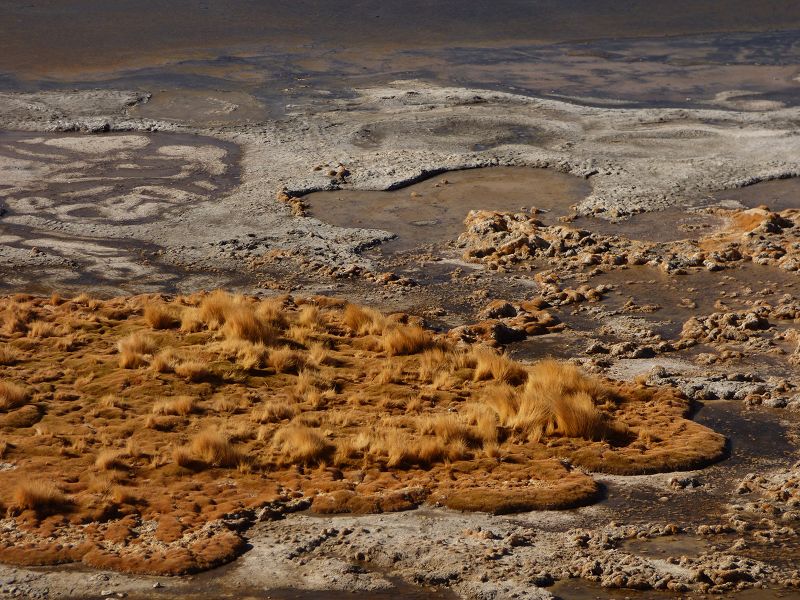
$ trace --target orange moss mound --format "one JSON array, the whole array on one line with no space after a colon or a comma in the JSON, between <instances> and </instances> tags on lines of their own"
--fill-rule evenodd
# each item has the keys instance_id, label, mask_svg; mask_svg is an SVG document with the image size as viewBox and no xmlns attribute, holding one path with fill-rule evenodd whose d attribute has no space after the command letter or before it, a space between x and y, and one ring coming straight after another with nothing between
<instances>
[{"instance_id":1,"label":"orange moss mound","mask_svg":"<svg viewBox=\"0 0 800 600\"><path fill-rule=\"evenodd\" d=\"M70 301L21 296L0 299L3 327L0 342L10 360L1 368L6 402L0 406L0 448L13 469L0 472L0 504L12 526L0 532L0 557L9 563L44 564L81 560L90 565L133 572L175 574L208 568L231 559L245 547L241 535L224 524L227 516L305 496L319 512L365 512L409 509L426 501L461 509L500 512L577 506L595 500L599 489L591 476L569 465L619 474L695 467L723 455L724 438L684 418L688 402L669 391L608 384L586 376L572 366L549 362L526 367L484 347L456 348L406 315L387 315L327 298L260 300L218 292L171 299L140 296L99 301L83 296ZM29 323L33 323L48 336L31 337ZM14 488L22 480L34 483L21 490Z\"/></svg>"}]
</instances>

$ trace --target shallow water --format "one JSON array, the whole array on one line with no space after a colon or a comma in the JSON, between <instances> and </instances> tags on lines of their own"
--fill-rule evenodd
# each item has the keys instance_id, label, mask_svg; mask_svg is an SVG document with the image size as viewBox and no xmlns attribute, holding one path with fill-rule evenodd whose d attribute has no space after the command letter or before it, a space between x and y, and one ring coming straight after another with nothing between
<instances>
[{"instance_id":1,"label":"shallow water","mask_svg":"<svg viewBox=\"0 0 800 600\"><path fill-rule=\"evenodd\" d=\"M795 291L800 283L795 275L776 268L746 262L733 268L715 272L703 270L694 270L682 275L668 275L659 269L646 266L639 266L615 270L593 277L590 281L591 285L607 284L615 286L602 302L602 306L611 310L626 312L654 323L654 330L668 340L678 337L684 323L691 317L727 310L744 310L755 293L772 291L762 296L768 301L776 301L781 295ZM625 311L625 304L631 300L639 306L649 305L654 308L654 312L638 313Z\"/></svg>"},{"instance_id":2,"label":"shallow water","mask_svg":"<svg viewBox=\"0 0 800 600\"><path fill-rule=\"evenodd\" d=\"M699 214L690 212L684 209L678 210L669 210L636 214L621 222L613 222L606 219L588 216L580 217L573 222L572 226L586 229L604 235L614 235L623 236L629 239L662 243L682 240L697 239L706 235L724 224L724 219L714 215Z\"/></svg>"},{"instance_id":3,"label":"shallow water","mask_svg":"<svg viewBox=\"0 0 800 600\"><path fill-rule=\"evenodd\" d=\"M602 504L614 510L615 518L634 523L671 522L683 526L699 525L708 522L709 515L720 514L729 502L735 487L745 474L783 468L795 461L796 451L787 434L787 429L781 420L787 416L771 410L745 411L740 401L713 400L703 403L693 418L698 422L726 436L729 441L730 455L721 461L700 471L698 477L702 487L667 495L668 501L658 501L664 494L663 489L644 486L630 489L623 483L607 481L607 497Z\"/></svg>"},{"instance_id":4,"label":"shallow water","mask_svg":"<svg viewBox=\"0 0 800 600\"><path fill-rule=\"evenodd\" d=\"M792 178L780 179L762 182L741 188L721 191L714 195L714 202L720 202L731 201L738 202L749 208L765 205L771 210L778 211L794 208L800 208L800 178Z\"/></svg>"},{"instance_id":5,"label":"shallow water","mask_svg":"<svg viewBox=\"0 0 800 600\"><path fill-rule=\"evenodd\" d=\"M320 0L300 0L290 3L273 0L230 0L198 3L187 0L117 0L113 2L81 0L68 3L10 0L3 3L4 25L0 30L0 69L15 72L30 70L66 71L89 68L113 70L122 65L134 66L163 57L182 58L230 53L238 47L294 48L300 45L384 52L396 48L411 49L427 46L489 45L501 42L544 42L720 32L800 28L800 7L790 0L773 0L762 3L756 11L744 0L729 1L723 11L715 1L678 0L668 6L646 0L634 0L623 5L612 0L506 0L462 2L457 0L385 2L370 0L337 4Z\"/></svg>"},{"instance_id":6,"label":"shallow water","mask_svg":"<svg viewBox=\"0 0 800 600\"><path fill-rule=\"evenodd\" d=\"M800 600L800 592L792 590L753 589L735 593L709 596L696 594L690 595L650 590L644 591L604 588L599 584L579 579L559 581L548 590L560 600L668 600L682 598L712 598L743 600Z\"/></svg>"},{"instance_id":7,"label":"shallow water","mask_svg":"<svg viewBox=\"0 0 800 600\"><path fill-rule=\"evenodd\" d=\"M649 558L659 558L687 556L692 557L699 556L710 549L710 544L705 539L689 536L678 535L644 539L633 539L623 542L621 548L627 552Z\"/></svg>"},{"instance_id":8,"label":"shallow water","mask_svg":"<svg viewBox=\"0 0 800 600\"><path fill-rule=\"evenodd\" d=\"M249 122L283 115L299 106L328 106L332 99L351 97L354 88L407 79L574 99L586 103L605 102L655 106L704 104L748 110L763 110L764 103L797 104L800 98L797 81L800 47L795 43L800 25L800 5L789 0L770 0L755 9L745 0L730 0L723 11L714 0L689 1L667 4L638 0L621 4L612 0L512 0L460 2L456 0L334 3L315 0L292 2L241 0L207 3L156 0L103 2L86 0L68 3L5 1L0 26L0 90L28 91L63 87L141 89L154 92L152 102L132 109L133 116L174 118L195 122ZM736 98L716 97L736 90Z\"/></svg>"},{"instance_id":9,"label":"shallow water","mask_svg":"<svg viewBox=\"0 0 800 600\"><path fill-rule=\"evenodd\" d=\"M388 590L356 591L334 591L330 590L314 591L278 589L274 590L263 590L245 587L233 589L222 588L211 583L195 585L189 584L188 589L183 588L178 591L171 591L169 587L143 594L132 593L125 596L130 600L260 600L395 600L399 597L408 600L456 600L458 596L446 589L433 589L414 586L395 581L395 587Z\"/></svg>"},{"instance_id":10,"label":"shallow water","mask_svg":"<svg viewBox=\"0 0 800 600\"><path fill-rule=\"evenodd\" d=\"M310 207L310 215L336 226L387 230L397 235L397 239L381 245L380 252L391 253L456 239L464 230L464 220L470 210L477 209L505 211L517 211L534 207L547 211L541 215L542 220L554 222L558 215L570 213L570 206L582 200L590 191L590 185L586 180L551 170L508 167L498 167L448 172L394 191L357 191L351 190L318 192L307 195L305 199Z\"/></svg>"}]
</instances>

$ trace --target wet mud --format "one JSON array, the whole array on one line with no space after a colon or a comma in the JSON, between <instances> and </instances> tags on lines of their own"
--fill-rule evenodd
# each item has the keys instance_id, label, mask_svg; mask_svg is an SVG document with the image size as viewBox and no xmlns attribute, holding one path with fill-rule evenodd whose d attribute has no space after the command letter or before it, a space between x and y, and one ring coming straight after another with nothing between
<instances>
[{"instance_id":1,"label":"wet mud","mask_svg":"<svg viewBox=\"0 0 800 600\"><path fill-rule=\"evenodd\" d=\"M142 225L185 211L199 203L229 192L238 182L238 146L213 139L184 134L110 134L89 138L78 134L66 135L15 133L0 133L0 171L4 175L0 196L3 208L4 223L14 222L16 217L31 216L41 220L79 223L84 231L91 232L95 223L102 225Z\"/></svg>"}]
</instances>

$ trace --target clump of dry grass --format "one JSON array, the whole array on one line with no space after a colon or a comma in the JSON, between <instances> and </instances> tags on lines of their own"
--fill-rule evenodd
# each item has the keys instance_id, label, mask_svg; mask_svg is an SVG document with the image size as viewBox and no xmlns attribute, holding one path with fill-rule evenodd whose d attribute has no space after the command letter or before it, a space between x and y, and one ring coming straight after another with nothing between
<instances>
[{"instance_id":1,"label":"clump of dry grass","mask_svg":"<svg viewBox=\"0 0 800 600\"><path fill-rule=\"evenodd\" d=\"M266 365L269 354L269 349L264 343L252 343L247 341L241 340L226 339L211 347L223 357L240 365L244 368L248 370L259 368Z\"/></svg>"},{"instance_id":2,"label":"clump of dry grass","mask_svg":"<svg viewBox=\"0 0 800 600\"><path fill-rule=\"evenodd\" d=\"M121 368L135 368L143 365L147 363L149 357L153 355L158 348L158 344L156 340L150 336L141 332L136 332L120 340L116 346L120 355L119 362Z\"/></svg>"},{"instance_id":3,"label":"clump of dry grass","mask_svg":"<svg viewBox=\"0 0 800 600\"><path fill-rule=\"evenodd\" d=\"M189 468L194 465L195 461L191 452L188 448L181 446L173 448L172 453L172 458L174 463L185 468Z\"/></svg>"},{"instance_id":4,"label":"clump of dry grass","mask_svg":"<svg viewBox=\"0 0 800 600\"><path fill-rule=\"evenodd\" d=\"M174 372L175 368L180 364L181 360L179 353L173 348L166 348L157 353L150 362L150 368L158 373L169 373Z\"/></svg>"},{"instance_id":5,"label":"clump of dry grass","mask_svg":"<svg viewBox=\"0 0 800 600\"><path fill-rule=\"evenodd\" d=\"M110 496L113 502L119 505L127 504L128 505L134 505L137 503L138 499L130 488L119 486L115 486L111 491Z\"/></svg>"},{"instance_id":6,"label":"clump of dry grass","mask_svg":"<svg viewBox=\"0 0 800 600\"><path fill-rule=\"evenodd\" d=\"M187 307L181 312L180 323L180 331L186 333L193 333L201 331L205 324L201 316L200 310L195 307Z\"/></svg>"},{"instance_id":7,"label":"clump of dry grass","mask_svg":"<svg viewBox=\"0 0 800 600\"><path fill-rule=\"evenodd\" d=\"M383 385L402 382L403 369L401 364L387 361L383 363L381 368L374 376L373 380L376 384Z\"/></svg>"},{"instance_id":8,"label":"clump of dry grass","mask_svg":"<svg viewBox=\"0 0 800 600\"><path fill-rule=\"evenodd\" d=\"M101 470L109 470L124 469L128 467L123 460L124 454L118 450L108 449L99 452L95 460L95 467Z\"/></svg>"},{"instance_id":9,"label":"clump of dry grass","mask_svg":"<svg viewBox=\"0 0 800 600\"><path fill-rule=\"evenodd\" d=\"M285 337L302 345L306 345L310 343L314 332L312 328L298 325L291 325L285 333Z\"/></svg>"},{"instance_id":10,"label":"clump of dry grass","mask_svg":"<svg viewBox=\"0 0 800 600\"><path fill-rule=\"evenodd\" d=\"M311 464L325 462L328 458L333 448L317 430L301 425L291 424L277 431L273 440L273 444L277 452L281 454L286 462Z\"/></svg>"},{"instance_id":11,"label":"clump of dry grass","mask_svg":"<svg viewBox=\"0 0 800 600\"><path fill-rule=\"evenodd\" d=\"M0 382L0 410L6 411L14 409L23 405L28 401L29 395L27 390L23 387L10 382Z\"/></svg>"},{"instance_id":12,"label":"clump of dry grass","mask_svg":"<svg viewBox=\"0 0 800 600\"><path fill-rule=\"evenodd\" d=\"M382 339L383 348L389 356L400 355L407 355L416 354L431 347L434 342L433 335L418 325L399 325L392 328L385 332Z\"/></svg>"},{"instance_id":13,"label":"clump of dry grass","mask_svg":"<svg viewBox=\"0 0 800 600\"><path fill-rule=\"evenodd\" d=\"M7 307L3 316L3 331L8 335L12 335L16 333L26 333L28 329L28 324L31 320L33 316L31 309L26 303L21 304L13 304Z\"/></svg>"},{"instance_id":14,"label":"clump of dry grass","mask_svg":"<svg viewBox=\"0 0 800 600\"><path fill-rule=\"evenodd\" d=\"M134 459L138 458L142 455L142 451L136 440L132 438L129 438L126 443L125 453L129 457Z\"/></svg>"},{"instance_id":15,"label":"clump of dry grass","mask_svg":"<svg viewBox=\"0 0 800 600\"><path fill-rule=\"evenodd\" d=\"M117 396L113 394L106 394L98 400L98 405L103 408L122 408L123 404L122 400Z\"/></svg>"},{"instance_id":16,"label":"clump of dry grass","mask_svg":"<svg viewBox=\"0 0 800 600\"><path fill-rule=\"evenodd\" d=\"M178 326L181 323L174 313L163 302L155 301L146 303L143 313L146 323L152 328L157 330L170 329Z\"/></svg>"},{"instance_id":17,"label":"clump of dry grass","mask_svg":"<svg viewBox=\"0 0 800 600\"><path fill-rule=\"evenodd\" d=\"M28 337L41 339L51 337L56 335L56 328L53 323L45 321L37 320L29 324L27 333Z\"/></svg>"},{"instance_id":18,"label":"clump of dry grass","mask_svg":"<svg viewBox=\"0 0 800 600\"><path fill-rule=\"evenodd\" d=\"M528 374L524 367L506 356L486 347L478 347L471 352L468 360L474 361L474 372L473 377L474 381L482 381L492 379L499 382L503 382L516 385L526 381Z\"/></svg>"},{"instance_id":19,"label":"clump of dry grass","mask_svg":"<svg viewBox=\"0 0 800 600\"><path fill-rule=\"evenodd\" d=\"M158 431L171 431L180 425L181 419L174 416L161 416L150 414L145 418L144 423L145 428L152 429Z\"/></svg>"},{"instance_id":20,"label":"clump of dry grass","mask_svg":"<svg viewBox=\"0 0 800 600\"><path fill-rule=\"evenodd\" d=\"M85 452L87 448L87 441L85 436L80 436L73 439L69 447L69 449L74 453L79 455Z\"/></svg>"},{"instance_id":21,"label":"clump of dry grass","mask_svg":"<svg viewBox=\"0 0 800 600\"><path fill-rule=\"evenodd\" d=\"M227 316L239 303L240 299L236 298L227 292L220 290L215 290L203 299L198 308L198 316L209 328L214 329L221 327L225 324Z\"/></svg>"},{"instance_id":22,"label":"clump of dry grass","mask_svg":"<svg viewBox=\"0 0 800 600\"><path fill-rule=\"evenodd\" d=\"M468 445L474 442L474 436L468 424L463 421L456 414L447 414L424 417L418 419L418 428L420 432L425 435L433 435L442 440L445 444L449 444L460 441Z\"/></svg>"},{"instance_id":23,"label":"clump of dry grass","mask_svg":"<svg viewBox=\"0 0 800 600\"><path fill-rule=\"evenodd\" d=\"M331 365L336 363L328 349L320 342L313 342L308 348L308 358L309 362L318 368L324 365Z\"/></svg>"},{"instance_id":24,"label":"clump of dry grass","mask_svg":"<svg viewBox=\"0 0 800 600\"><path fill-rule=\"evenodd\" d=\"M274 400L266 402L252 411L250 418L257 423L262 424L273 423L293 418L297 414L298 410L295 406L285 402Z\"/></svg>"},{"instance_id":25,"label":"clump of dry grass","mask_svg":"<svg viewBox=\"0 0 800 600\"><path fill-rule=\"evenodd\" d=\"M575 366L548 360L536 364L529 370L527 383L521 391L508 386L497 386L488 391L483 401L495 411L500 422L527 440L535 442L545 436L556 435L596 440L613 437L621 433L620 426L613 423L596 405L612 401L611 392L598 381L585 375Z\"/></svg>"},{"instance_id":26,"label":"clump of dry grass","mask_svg":"<svg viewBox=\"0 0 800 600\"><path fill-rule=\"evenodd\" d=\"M236 466L242 459L241 454L230 441L227 435L217 430L210 429L199 433L192 440L190 447L193 456L207 465L218 467L229 467Z\"/></svg>"},{"instance_id":27,"label":"clump of dry grass","mask_svg":"<svg viewBox=\"0 0 800 600\"><path fill-rule=\"evenodd\" d=\"M310 304L306 304L301 307L296 318L296 322L299 326L313 330L322 327L324 324L322 313L318 307Z\"/></svg>"},{"instance_id":28,"label":"clump of dry grass","mask_svg":"<svg viewBox=\"0 0 800 600\"><path fill-rule=\"evenodd\" d=\"M380 438L381 451L387 455L387 467L409 466L415 464L427 464L441 459L445 454L439 441L429 439L412 442L407 434L394 431ZM374 443L373 448L379 445Z\"/></svg>"},{"instance_id":29,"label":"clump of dry grass","mask_svg":"<svg viewBox=\"0 0 800 600\"><path fill-rule=\"evenodd\" d=\"M15 511L32 510L40 514L48 514L58 512L62 512L73 504L63 492L49 482L38 480L29 480L18 483L14 490L12 497L13 504L11 508Z\"/></svg>"},{"instance_id":30,"label":"clump of dry grass","mask_svg":"<svg viewBox=\"0 0 800 600\"><path fill-rule=\"evenodd\" d=\"M453 353L440 347L436 347L424 351L420 357L419 366L419 377L423 382L430 383L439 375L444 372L446 373L453 367Z\"/></svg>"},{"instance_id":31,"label":"clump of dry grass","mask_svg":"<svg viewBox=\"0 0 800 600\"><path fill-rule=\"evenodd\" d=\"M6 366L7 365L12 365L19 361L22 355L19 350L12 346L8 344L2 344L0 347L0 365Z\"/></svg>"},{"instance_id":32,"label":"clump of dry grass","mask_svg":"<svg viewBox=\"0 0 800 600\"><path fill-rule=\"evenodd\" d=\"M175 374L191 382L197 382L205 380L211 376L211 372L207 361L196 358L197 359L182 361L173 368Z\"/></svg>"},{"instance_id":33,"label":"clump of dry grass","mask_svg":"<svg viewBox=\"0 0 800 600\"><path fill-rule=\"evenodd\" d=\"M496 444L499 438L498 423L497 413L488 406L475 402L469 402L459 413L461 416L471 428L470 432L474 439L479 440L484 448Z\"/></svg>"},{"instance_id":34,"label":"clump of dry grass","mask_svg":"<svg viewBox=\"0 0 800 600\"><path fill-rule=\"evenodd\" d=\"M304 356L288 347L281 347L270 352L267 362L277 373L297 373L305 364Z\"/></svg>"},{"instance_id":35,"label":"clump of dry grass","mask_svg":"<svg viewBox=\"0 0 800 600\"><path fill-rule=\"evenodd\" d=\"M72 298L72 302L78 305L82 305L86 306L93 299L87 292L83 292Z\"/></svg>"},{"instance_id":36,"label":"clump of dry grass","mask_svg":"<svg viewBox=\"0 0 800 600\"><path fill-rule=\"evenodd\" d=\"M254 310L251 306L243 305L237 305L229 308L225 314L225 323L222 331L226 338L234 340L240 340L254 343L267 344L272 343L277 336L277 332L275 328L258 318Z\"/></svg>"},{"instance_id":37,"label":"clump of dry grass","mask_svg":"<svg viewBox=\"0 0 800 600\"><path fill-rule=\"evenodd\" d=\"M4 458L10 446L8 442L4 440L0 440L0 459Z\"/></svg>"},{"instance_id":38,"label":"clump of dry grass","mask_svg":"<svg viewBox=\"0 0 800 600\"><path fill-rule=\"evenodd\" d=\"M386 327L387 323L386 317L379 312L373 309L352 304L348 304L342 314L342 323L358 335L379 335L383 333Z\"/></svg>"},{"instance_id":39,"label":"clump of dry grass","mask_svg":"<svg viewBox=\"0 0 800 600\"><path fill-rule=\"evenodd\" d=\"M280 330L285 329L288 325L288 321L285 312L283 299L277 298L268 298L258 303L255 310L258 318L268 325Z\"/></svg>"},{"instance_id":40,"label":"clump of dry grass","mask_svg":"<svg viewBox=\"0 0 800 600\"><path fill-rule=\"evenodd\" d=\"M70 352L77 347L77 338L73 335L68 335L63 337L59 338L55 341L55 347L59 350Z\"/></svg>"},{"instance_id":41,"label":"clump of dry grass","mask_svg":"<svg viewBox=\"0 0 800 600\"><path fill-rule=\"evenodd\" d=\"M152 410L152 414L167 416L186 416L195 411L197 407L196 402L196 398L191 396L179 396L172 398L164 399L154 404Z\"/></svg>"},{"instance_id":42,"label":"clump of dry grass","mask_svg":"<svg viewBox=\"0 0 800 600\"><path fill-rule=\"evenodd\" d=\"M466 445L457 440L447 443L441 438L427 436L420 438L414 438L405 432L396 430L388 430L360 436L360 440L356 438L355 445L366 449L369 453L386 457L386 466L390 468L406 468L416 466L425 467L441 461L461 458L467 452Z\"/></svg>"},{"instance_id":43,"label":"clump of dry grass","mask_svg":"<svg viewBox=\"0 0 800 600\"><path fill-rule=\"evenodd\" d=\"M310 392L318 389L322 383L316 375L310 370L303 370L299 371L294 390L295 395L299 397L305 397Z\"/></svg>"}]
</instances>

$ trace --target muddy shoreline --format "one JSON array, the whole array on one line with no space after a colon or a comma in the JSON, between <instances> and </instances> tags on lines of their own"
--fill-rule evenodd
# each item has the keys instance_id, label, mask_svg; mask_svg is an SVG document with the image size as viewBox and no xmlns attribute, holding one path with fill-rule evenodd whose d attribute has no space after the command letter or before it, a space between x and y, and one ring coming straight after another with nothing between
<instances>
[{"instance_id":1,"label":"muddy shoreline","mask_svg":"<svg viewBox=\"0 0 800 600\"><path fill-rule=\"evenodd\" d=\"M12 184L0 188L3 292L91 291L100 296L152 290L172 294L223 286L268 296L284 291L342 296L381 308L413 312L441 331L491 320L509 319L487 308L495 298L517 302L543 294L566 328L520 341L491 339L523 359L562 354L595 371L628 380L645 374L660 385L677 386L695 401L697 421L711 424L730 439L730 459L693 472L603 478L604 500L580 509L499 517L432 507L386 515L322 516L290 512L247 529L249 550L228 567L190 578L153 578L61 568L29 569L0 566L0 597L89 598L126 594L132 598L229 597L332 598L330 590L358 598L403 593L411 597L518 598L581 597L569 580L590 581L588 595L605 589L656 588L670 594L758 593L760 585L790 590L796 583L796 388L789 331L795 320L778 301L797 272L751 261L692 265L674 247L676 267L657 261L650 266L604 263L632 241L677 244L723 230L730 218L709 214L705 225L662 238L647 235L662 215L670 228L697 224L695 209L719 204L737 212L758 204L758 182L800 176L799 109L775 107L760 111L597 107L474 89L446 88L408 81L367 89L279 121L197 127L172 120L136 116L149 97L137 92L55 92L0 94L0 127L15 134L0 140L0 171ZM449 185L463 207L530 215L530 208L542 209L539 235L561 225L586 229L597 239L591 260L574 269L576 253L523 257L514 263L467 261L456 230L424 232L440 226L437 215L405 218L407 232L390 230L392 209L437 193ZM515 207L507 197L484 204L475 189L458 192L463 169L545 169L575 182L540 198L531 179L529 200ZM385 220L345 227L347 215L328 220L313 192L340 197L394 188ZM711 314L751 310L756 296L770 305L758 330L740 327L732 338L714 338ZM691 316L708 317L698 328L696 345L667 349L685 339L683 325ZM800 207L792 188L780 193L774 211ZM80 179L95 206L70 207ZM535 274L562 268L556 287ZM111 144L100 158L91 158L94 142ZM136 206L147 206L142 220L128 218ZM613 285L603 292L575 288ZM133 205L120 201L133 190ZM770 556L777 539L785 546Z\"/></svg>"}]
</instances>

